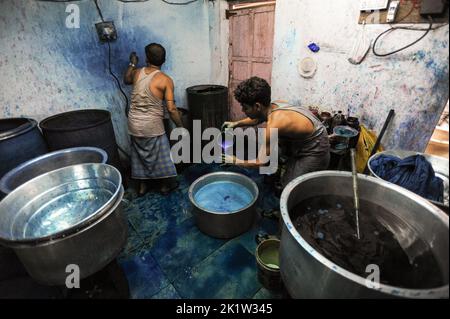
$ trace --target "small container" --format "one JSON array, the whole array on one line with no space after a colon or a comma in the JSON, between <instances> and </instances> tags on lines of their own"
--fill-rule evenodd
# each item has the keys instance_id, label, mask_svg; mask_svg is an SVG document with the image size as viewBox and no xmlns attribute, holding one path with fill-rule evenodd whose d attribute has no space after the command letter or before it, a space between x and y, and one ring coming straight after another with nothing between
<instances>
[{"instance_id":1,"label":"small container","mask_svg":"<svg viewBox=\"0 0 450 319\"><path fill-rule=\"evenodd\" d=\"M280 291L283 287L280 270L279 261L279 254L280 240L274 238L270 238L260 242L256 249L256 253L255 253L258 269L258 279L265 288L269 290Z\"/></svg>"},{"instance_id":2,"label":"small container","mask_svg":"<svg viewBox=\"0 0 450 319\"><path fill-rule=\"evenodd\" d=\"M348 117L347 120L347 125L359 131L360 130L360 126L359 119L355 117Z\"/></svg>"},{"instance_id":3,"label":"small container","mask_svg":"<svg viewBox=\"0 0 450 319\"><path fill-rule=\"evenodd\" d=\"M342 112L343 111L338 111L338 113L334 115L333 119L332 120L332 129L333 129L338 126L341 126L346 125L346 121L345 117Z\"/></svg>"},{"instance_id":4,"label":"small container","mask_svg":"<svg viewBox=\"0 0 450 319\"><path fill-rule=\"evenodd\" d=\"M328 134L331 134L332 132L332 117L331 113L327 112L321 112L320 115L320 119L324 126L326 127Z\"/></svg>"},{"instance_id":5,"label":"small container","mask_svg":"<svg viewBox=\"0 0 450 319\"><path fill-rule=\"evenodd\" d=\"M359 119L355 117L348 117L347 120L347 125L358 131L358 135L350 139L349 143L349 147L354 148L355 148L358 142L361 129Z\"/></svg>"}]
</instances>

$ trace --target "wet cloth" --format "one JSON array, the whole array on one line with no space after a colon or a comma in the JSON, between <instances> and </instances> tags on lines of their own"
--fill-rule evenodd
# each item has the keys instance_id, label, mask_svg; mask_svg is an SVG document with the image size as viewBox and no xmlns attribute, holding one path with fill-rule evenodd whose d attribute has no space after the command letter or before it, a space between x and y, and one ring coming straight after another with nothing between
<instances>
[{"instance_id":1,"label":"wet cloth","mask_svg":"<svg viewBox=\"0 0 450 319\"><path fill-rule=\"evenodd\" d=\"M278 108L271 112L285 111L285 110L297 112L310 120L314 126L314 130L308 137L301 139L295 139L279 137L281 153L287 158L286 170L280 181L284 187L295 178L308 173L327 169L330 161L330 145L327 131L321 122L307 109L297 106L293 106L286 104L277 102Z\"/></svg>"},{"instance_id":2,"label":"wet cloth","mask_svg":"<svg viewBox=\"0 0 450 319\"><path fill-rule=\"evenodd\" d=\"M155 179L172 177L177 176L177 172L171 157L170 146L167 136L164 134L160 136L147 138L131 136L131 159L132 179Z\"/></svg>"},{"instance_id":3,"label":"wet cloth","mask_svg":"<svg viewBox=\"0 0 450 319\"><path fill-rule=\"evenodd\" d=\"M433 167L423 155L416 155L408 157L403 160L395 156L381 155L371 161L371 168L380 178L405 188L427 199L439 202L443 202L444 187L442 179L436 176Z\"/></svg>"},{"instance_id":4,"label":"wet cloth","mask_svg":"<svg viewBox=\"0 0 450 319\"><path fill-rule=\"evenodd\" d=\"M131 104L128 116L128 131L130 135L138 137L152 137L159 136L165 133L164 123L163 121L165 117L165 108L162 100L153 95L150 90L150 85L155 75L161 71L157 70L149 74L145 74L145 68L142 68L139 74L138 79L134 85L131 97Z\"/></svg>"}]
</instances>

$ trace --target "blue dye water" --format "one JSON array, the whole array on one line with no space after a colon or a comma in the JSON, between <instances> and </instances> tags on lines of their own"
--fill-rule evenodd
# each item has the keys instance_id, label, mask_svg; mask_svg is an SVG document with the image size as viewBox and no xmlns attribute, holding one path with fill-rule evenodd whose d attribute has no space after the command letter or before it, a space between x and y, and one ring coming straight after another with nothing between
<instances>
[{"instance_id":1,"label":"blue dye water","mask_svg":"<svg viewBox=\"0 0 450 319\"><path fill-rule=\"evenodd\" d=\"M219 182L214 182L200 188L194 196L194 199L198 206L206 210L221 213L229 213L237 211L249 205L254 198L251 192L244 186L237 183L226 181Z\"/></svg>"},{"instance_id":2,"label":"blue dye water","mask_svg":"<svg viewBox=\"0 0 450 319\"><path fill-rule=\"evenodd\" d=\"M24 238L35 238L49 236L69 228L79 223L94 213L111 198L111 193L104 189L85 189L73 192L69 192L61 196L54 199L43 206L33 215L25 226Z\"/></svg>"},{"instance_id":3,"label":"blue dye water","mask_svg":"<svg viewBox=\"0 0 450 319\"><path fill-rule=\"evenodd\" d=\"M358 133L358 132L350 127L340 126L339 126L334 129L334 133L338 136L342 137L349 138L356 136Z\"/></svg>"}]
</instances>

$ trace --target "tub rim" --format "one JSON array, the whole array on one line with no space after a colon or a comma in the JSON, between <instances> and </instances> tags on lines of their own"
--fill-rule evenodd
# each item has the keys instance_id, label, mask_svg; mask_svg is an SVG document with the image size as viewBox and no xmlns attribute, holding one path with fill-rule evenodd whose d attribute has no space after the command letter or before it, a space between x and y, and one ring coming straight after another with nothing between
<instances>
[{"instance_id":1,"label":"tub rim","mask_svg":"<svg viewBox=\"0 0 450 319\"><path fill-rule=\"evenodd\" d=\"M122 177L119 171L112 165L100 163L87 163L83 164L77 164L60 168L58 169L36 177L19 186L4 198L0 204L0 208L5 205L9 205L8 200L9 202L27 187L47 178L52 175L56 175L62 172L72 170L77 168L92 167L104 167L111 170L117 176L117 182L115 191L105 203L92 214L76 224L64 229L49 235L32 238L21 238L19 239L5 238L0 235L0 244L9 247L24 245L35 245L46 242L53 241L66 237L74 233L77 233L88 226L93 224L109 212L110 208L114 206L121 195L122 189ZM64 184L53 185L52 188L58 187Z\"/></svg>"},{"instance_id":2,"label":"tub rim","mask_svg":"<svg viewBox=\"0 0 450 319\"><path fill-rule=\"evenodd\" d=\"M25 162L20 164L6 173L5 175L0 178L0 191L7 195L14 190L10 189L6 182L13 176L18 172L23 169L38 162L57 155L76 152L91 151L99 154L102 159L101 164L106 164L108 157L107 153L103 149L95 147L90 147L85 146L81 147L76 147L63 149L48 153L42 155L29 160ZM64 166L57 169L63 168L68 166ZM37 177L41 175L35 176Z\"/></svg>"},{"instance_id":3,"label":"tub rim","mask_svg":"<svg viewBox=\"0 0 450 319\"><path fill-rule=\"evenodd\" d=\"M24 134L30 131L38 126L38 122L35 119L24 117L25 118L15 117L13 118L6 118L0 119L0 121L4 121L5 122L13 120L25 120L25 123L24 123L13 129L0 133L0 141L7 140Z\"/></svg>"},{"instance_id":4,"label":"tub rim","mask_svg":"<svg viewBox=\"0 0 450 319\"><path fill-rule=\"evenodd\" d=\"M188 193L190 202L197 208L202 211L208 213L221 216L227 216L239 213L251 207L255 204L259 197L259 189L256 183L252 179L245 175L240 173L232 172L214 172L202 176L197 179L190 185ZM210 178L213 176L224 176L222 175L233 176L238 176L236 177L247 179L253 189L255 194L253 200L246 206L238 210L227 213L216 212L205 209L198 205L194 199L194 195L193 191L196 186L201 182L206 179Z\"/></svg>"},{"instance_id":5,"label":"tub rim","mask_svg":"<svg viewBox=\"0 0 450 319\"><path fill-rule=\"evenodd\" d=\"M320 177L347 177L351 178L351 172L329 171L321 171L306 174L295 179L288 184L283 191L280 200L280 208L284 226L286 227L290 234L295 240L309 255L332 271L343 277L364 287L393 296L409 298L448 298L449 294L449 284L439 287L428 289L416 289L402 288L379 283L378 288L367 285L366 279L349 271L333 262L321 254L306 241L299 233L296 229L289 215L287 205L289 197L293 189L301 183ZM361 174L358 174L358 179L363 179L377 184L399 193L403 195L412 197L422 206L436 217L441 220L448 230L449 226L449 217L437 207L418 195L410 191L399 186L377 178Z\"/></svg>"},{"instance_id":6,"label":"tub rim","mask_svg":"<svg viewBox=\"0 0 450 319\"><path fill-rule=\"evenodd\" d=\"M110 121L112 116L110 111L103 109L99 109L94 108L90 109L74 110L61 113L55 114L46 118L39 122L39 127L45 135L45 131L50 132L70 132L84 130L99 126L104 124ZM61 117L69 116L75 114L75 115L85 113L90 113L88 112L95 113L105 115L105 118L100 120L95 123L81 127L73 127L63 128L59 127L55 128L53 127L49 127L49 123Z\"/></svg>"}]
</instances>

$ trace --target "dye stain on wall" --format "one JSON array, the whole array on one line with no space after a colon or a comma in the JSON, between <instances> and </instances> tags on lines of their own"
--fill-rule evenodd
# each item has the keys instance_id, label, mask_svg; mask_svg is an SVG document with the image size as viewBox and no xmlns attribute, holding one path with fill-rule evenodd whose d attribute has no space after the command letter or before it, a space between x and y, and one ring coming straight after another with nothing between
<instances>
[{"instance_id":1,"label":"dye stain on wall","mask_svg":"<svg viewBox=\"0 0 450 319\"><path fill-rule=\"evenodd\" d=\"M0 1L0 72L1 76L0 91L0 117L32 117L39 121L51 115L72 110L92 108L108 109L112 114L114 127L119 144L126 149L128 145L125 110L125 101L119 90L115 81L108 71L108 46L99 42L94 24L101 21L93 1L84 1L74 2L80 9L80 28L69 29L65 26L66 18L70 13L66 12L67 3L45 2L30 0L20 1ZM187 86L208 83L210 79L211 67L209 41L209 19L208 4L200 1L187 6L173 6L160 1L124 3L117 1L98 0L105 20L113 20L118 32L118 39L111 44L111 69L119 78L128 96L131 88L124 85L122 81L123 73L127 67L130 51L136 51L140 59L139 66L145 65L145 57L144 46L152 42L158 42L166 47L168 54L163 70L174 79L176 104L187 109L185 90Z\"/></svg>"},{"instance_id":2,"label":"dye stain on wall","mask_svg":"<svg viewBox=\"0 0 450 319\"><path fill-rule=\"evenodd\" d=\"M449 65L448 61L449 39L449 30L448 25L433 31L419 43L404 51L386 58L379 58L370 53L365 61L360 65L349 64L348 60L355 41L361 34L362 26L358 24L359 2L351 0L334 1L314 0L285 0L277 3L272 81L273 87L273 99L281 99L305 106L318 105L327 110L342 111L361 118L361 122L379 133L390 110L394 109L396 114L383 140L383 144L388 148L424 151L449 97ZM412 42L420 36L420 32L397 31L392 33L381 42L380 52L388 52ZM306 57L311 57L317 61L317 71L314 77L310 79L301 78L298 71L298 63ZM366 36L369 42L389 27L384 25L366 25ZM312 53L307 47L310 42L316 42L322 49L317 53Z\"/></svg>"}]
</instances>

